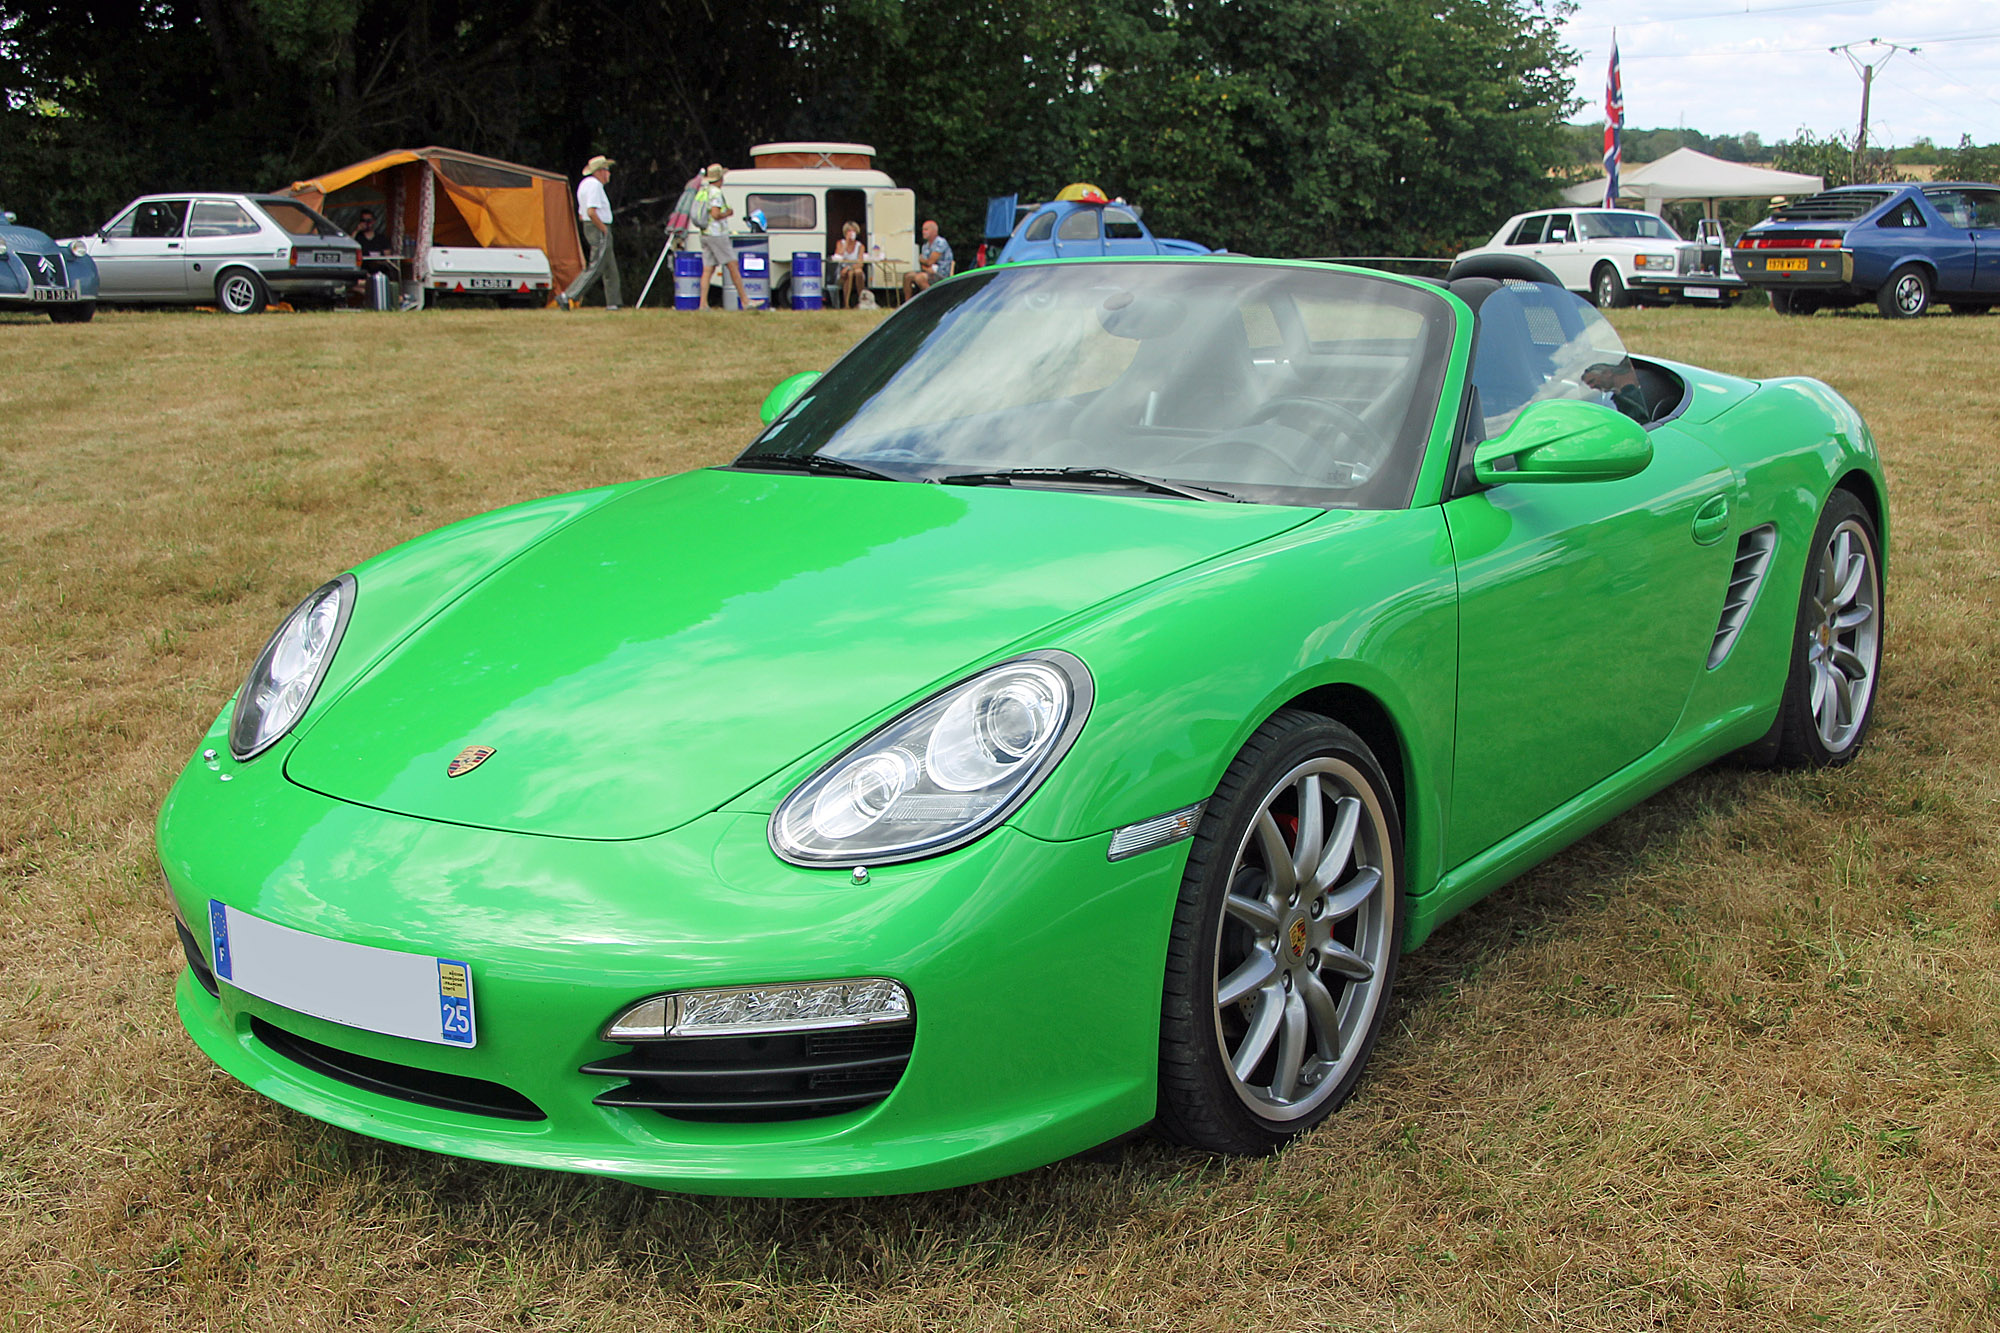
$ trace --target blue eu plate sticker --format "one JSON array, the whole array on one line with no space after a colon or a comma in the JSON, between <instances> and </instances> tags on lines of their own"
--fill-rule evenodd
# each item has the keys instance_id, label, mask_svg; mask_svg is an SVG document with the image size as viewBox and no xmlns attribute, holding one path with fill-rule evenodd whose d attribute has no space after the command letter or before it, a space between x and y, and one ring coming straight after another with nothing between
<instances>
[{"instance_id":1,"label":"blue eu plate sticker","mask_svg":"<svg viewBox=\"0 0 2000 1333\"><path fill-rule=\"evenodd\" d=\"M227 912L224 904L215 900L209 900L209 911L211 934L212 973L223 980L233 980L233 971L229 943Z\"/></svg>"},{"instance_id":2,"label":"blue eu plate sticker","mask_svg":"<svg viewBox=\"0 0 2000 1333\"><path fill-rule=\"evenodd\" d=\"M446 1042L471 1046L475 1040L469 970L466 964L461 961L438 959L437 964L440 1011L440 1037Z\"/></svg>"}]
</instances>

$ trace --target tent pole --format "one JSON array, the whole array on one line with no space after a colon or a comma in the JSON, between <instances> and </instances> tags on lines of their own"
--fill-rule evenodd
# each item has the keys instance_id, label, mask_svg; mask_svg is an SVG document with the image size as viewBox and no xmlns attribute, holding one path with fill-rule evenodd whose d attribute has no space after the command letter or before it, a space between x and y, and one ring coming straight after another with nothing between
<instances>
[{"instance_id":1,"label":"tent pole","mask_svg":"<svg viewBox=\"0 0 2000 1333\"><path fill-rule=\"evenodd\" d=\"M643 307L647 296L658 275L666 257L673 247L673 235L670 231L659 257L657 259L637 301L634 306L635 310Z\"/></svg>"}]
</instances>

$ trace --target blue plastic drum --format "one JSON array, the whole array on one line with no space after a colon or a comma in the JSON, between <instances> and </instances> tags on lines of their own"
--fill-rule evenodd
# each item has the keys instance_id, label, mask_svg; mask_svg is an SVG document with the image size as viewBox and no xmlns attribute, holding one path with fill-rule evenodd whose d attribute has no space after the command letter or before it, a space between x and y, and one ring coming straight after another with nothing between
<instances>
[{"instance_id":1,"label":"blue plastic drum","mask_svg":"<svg viewBox=\"0 0 2000 1333\"><path fill-rule=\"evenodd\" d=\"M704 263L699 249L675 251L673 267L675 310L696 311L702 308L701 280Z\"/></svg>"},{"instance_id":2,"label":"blue plastic drum","mask_svg":"<svg viewBox=\"0 0 2000 1333\"><path fill-rule=\"evenodd\" d=\"M791 258L791 306L797 310L819 310L823 308L823 257L815 252L794 252Z\"/></svg>"}]
</instances>

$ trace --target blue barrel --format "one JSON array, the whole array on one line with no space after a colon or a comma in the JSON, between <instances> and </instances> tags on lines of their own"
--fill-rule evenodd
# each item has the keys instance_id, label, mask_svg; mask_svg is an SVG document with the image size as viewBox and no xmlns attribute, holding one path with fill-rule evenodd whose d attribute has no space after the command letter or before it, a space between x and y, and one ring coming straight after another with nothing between
<instances>
[{"instance_id":1,"label":"blue barrel","mask_svg":"<svg viewBox=\"0 0 2000 1333\"><path fill-rule=\"evenodd\" d=\"M700 290L704 262L699 249L675 251L673 265L674 293L673 309L678 310L694 311L702 309L704 293Z\"/></svg>"},{"instance_id":2,"label":"blue barrel","mask_svg":"<svg viewBox=\"0 0 2000 1333\"><path fill-rule=\"evenodd\" d=\"M770 288L770 259L768 237L764 235L735 235L732 240L748 303L754 307L768 304ZM723 281L724 308L733 310L739 307L734 285L725 277Z\"/></svg>"},{"instance_id":3,"label":"blue barrel","mask_svg":"<svg viewBox=\"0 0 2000 1333\"><path fill-rule=\"evenodd\" d=\"M823 308L823 257L815 252L794 252L791 258L791 306L797 310L819 310Z\"/></svg>"}]
</instances>

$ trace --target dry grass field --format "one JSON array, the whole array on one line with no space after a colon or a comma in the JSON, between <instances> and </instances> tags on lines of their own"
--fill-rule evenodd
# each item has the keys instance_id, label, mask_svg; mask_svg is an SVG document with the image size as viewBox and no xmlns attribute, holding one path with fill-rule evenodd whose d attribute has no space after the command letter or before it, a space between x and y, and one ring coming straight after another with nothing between
<instances>
[{"instance_id":1,"label":"dry grass field","mask_svg":"<svg viewBox=\"0 0 2000 1333\"><path fill-rule=\"evenodd\" d=\"M901 1199L808 1203L690 1198L424 1155L327 1128L261 1099L212 1068L178 1029L168 992L181 961L156 886L150 823L178 767L277 619L311 586L372 552L455 518L522 498L722 460L754 430L756 401L781 371L826 365L873 317L446 313L417 316L109 314L82 328L0 316L0 1038L0 1329L803 1329L1548 1330L1992 1329L2000 1326L2000 347L2000 318L1786 320L1745 310L1630 312L1618 320L1634 348L1744 374L1815 372L1853 398L1877 430L1894 489L1888 651L1876 729L1862 759L1839 772L1779 776L1719 768L1683 782L1457 920L1408 962L1391 1027L1355 1102L1293 1150L1263 1162L1211 1161L1147 1142L975 1188Z\"/></svg>"}]
</instances>

